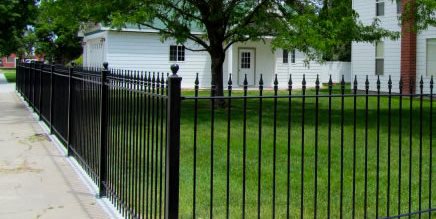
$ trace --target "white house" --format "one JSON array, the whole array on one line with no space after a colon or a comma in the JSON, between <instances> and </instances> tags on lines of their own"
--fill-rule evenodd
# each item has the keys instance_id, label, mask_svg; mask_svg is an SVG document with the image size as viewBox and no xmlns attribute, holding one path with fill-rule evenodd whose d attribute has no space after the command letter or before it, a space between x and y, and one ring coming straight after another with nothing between
<instances>
[{"instance_id":1,"label":"white house","mask_svg":"<svg viewBox=\"0 0 436 219\"><path fill-rule=\"evenodd\" d=\"M426 30L417 33L409 30L405 21L402 25L399 19L403 6L408 0L353 0L352 4L354 9L360 16L361 21L365 24L369 24L373 22L375 18L379 19L382 27L389 30L401 32L401 39L393 41L386 39L376 43L352 43L352 77L357 76L359 82L363 82L367 74L371 85L370 90L376 90L376 84L377 76L380 76L381 82L381 88L384 92L388 90L387 82L390 74L393 81L393 91L398 93L399 89L398 83L401 76L404 80L404 87L403 91L407 93L409 89L409 80L412 79L417 87L416 92L419 93L419 81L422 75L425 82L424 89L425 93L429 91L429 83L431 75L436 76L436 27L431 27ZM364 83L359 83L359 89L364 89Z\"/></svg>"},{"instance_id":2,"label":"white house","mask_svg":"<svg viewBox=\"0 0 436 219\"><path fill-rule=\"evenodd\" d=\"M160 72L169 72L170 65L176 63L180 66L179 74L183 77L182 88L193 88L196 73L199 73L201 87L209 87L211 81L210 58L208 52L191 51L171 40L162 41L157 31L148 28L128 27L119 31L97 25L85 31L83 40L84 52L84 66L101 66L103 62L108 62L111 68L131 69ZM305 74L308 86L314 86L316 75L320 75L321 82L328 82L328 74L332 74L334 83L339 81L343 73L346 77L346 81L350 81L350 63L342 62L329 62L321 64L316 62L305 63L305 54L298 52L279 49L273 51L271 45L271 38L266 38L262 41L237 43L227 50L224 66L224 79L226 83L229 73L232 73L234 87L242 85L244 76L247 73L249 87L257 85L262 73L265 87L272 87L275 73L278 78L280 87L286 87L291 73L295 88L301 86L303 74ZM188 41L185 45L189 48L200 48L194 43Z\"/></svg>"}]
</instances>

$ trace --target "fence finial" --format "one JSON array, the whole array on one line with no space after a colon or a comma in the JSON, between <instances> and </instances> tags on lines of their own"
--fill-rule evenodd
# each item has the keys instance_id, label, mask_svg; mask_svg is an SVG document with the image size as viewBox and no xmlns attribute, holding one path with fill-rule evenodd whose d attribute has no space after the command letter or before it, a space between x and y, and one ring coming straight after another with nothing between
<instances>
[{"instance_id":1,"label":"fence finial","mask_svg":"<svg viewBox=\"0 0 436 219\"><path fill-rule=\"evenodd\" d=\"M354 84L353 82L354 88L354 90L357 90L358 85L357 76L356 74L354 78Z\"/></svg>"},{"instance_id":2,"label":"fence finial","mask_svg":"<svg viewBox=\"0 0 436 219\"><path fill-rule=\"evenodd\" d=\"M277 74L275 74L274 79L274 86L277 87L278 85L278 81Z\"/></svg>"},{"instance_id":3,"label":"fence finial","mask_svg":"<svg viewBox=\"0 0 436 219\"><path fill-rule=\"evenodd\" d=\"M366 75L365 85L365 89L367 93L368 92L370 83L369 82L368 75Z\"/></svg>"},{"instance_id":4,"label":"fence finial","mask_svg":"<svg viewBox=\"0 0 436 219\"><path fill-rule=\"evenodd\" d=\"M379 92L381 87L380 76L381 75L377 75L377 83L376 81L377 87L377 91Z\"/></svg>"},{"instance_id":5,"label":"fence finial","mask_svg":"<svg viewBox=\"0 0 436 219\"><path fill-rule=\"evenodd\" d=\"M320 85L319 74L317 74L315 84L318 89Z\"/></svg>"},{"instance_id":6,"label":"fence finial","mask_svg":"<svg viewBox=\"0 0 436 219\"><path fill-rule=\"evenodd\" d=\"M262 87L263 87L264 82L263 79L263 74L260 74L259 86Z\"/></svg>"},{"instance_id":7,"label":"fence finial","mask_svg":"<svg viewBox=\"0 0 436 219\"><path fill-rule=\"evenodd\" d=\"M108 68L108 62L104 62L103 65L104 69L107 70Z\"/></svg>"},{"instance_id":8,"label":"fence finial","mask_svg":"<svg viewBox=\"0 0 436 219\"><path fill-rule=\"evenodd\" d=\"M233 74L229 73L228 84L230 86L233 84L232 79L232 75Z\"/></svg>"},{"instance_id":9,"label":"fence finial","mask_svg":"<svg viewBox=\"0 0 436 219\"><path fill-rule=\"evenodd\" d=\"M391 75L389 75L388 84L388 89L391 90L392 88L392 84Z\"/></svg>"},{"instance_id":10,"label":"fence finial","mask_svg":"<svg viewBox=\"0 0 436 219\"><path fill-rule=\"evenodd\" d=\"M196 76L194 84L197 86L199 85L199 73L196 73Z\"/></svg>"},{"instance_id":11,"label":"fence finial","mask_svg":"<svg viewBox=\"0 0 436 219\"><path fill-rule=\"evenodd\" d=\"M173 76L177 76L178 71L179 69L179 65L178 64L175 64L171 65L171 70L173 74Z\"/></svg>"}]
</instances>

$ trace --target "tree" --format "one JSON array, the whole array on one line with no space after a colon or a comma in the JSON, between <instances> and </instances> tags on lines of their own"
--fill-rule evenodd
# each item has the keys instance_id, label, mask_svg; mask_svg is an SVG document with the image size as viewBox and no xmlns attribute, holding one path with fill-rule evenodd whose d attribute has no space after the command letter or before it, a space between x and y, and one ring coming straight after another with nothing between
<instances>
[{"instance_id":1,"label":"tree","mask_svg":"<svg viewBox=\"0 0 436 219\"><path fill-rule=\"evenodd\" d=\"M1 0L0 5L0 55L8 55L12 53L18 52L20 48L24 45L23 38L26 30L28 26L32 24L32 20L36 14L36 0Z\"/></svg>"},{"instance_id":2,"label":"tree","mask_svg":"<svg viewBox=\"0 0 436 219\"><path fill-rule=\"evenodd\" d=\"M426 29L430 26L436 27L436 1L432 0L414 0L408 2L405 6L402 17L401 16L402 22L408 22L412 21L414 25L414 31L421 31Z\"/></svg>"},{"instance_id":3,"label":"tree","mask_svg":"<svg viewBox=\"0 0 436 219\"><path fill-rule=\"evenodd\" d=\"M182 0L178 1L168 0L153 0L145 1L141 0L113 1L98 0L97 2L90 1L87 8L92 8L88 13L92 14L97 21L103 21L109 23L112 27L122 28L126 24L136 24L159 30L164 38L174 37L178 43L183 43L190 39L202 47L201 49L187 48L198 51L207 51L211 58L211 64L212 80L217 84L217 95L223 95L223 65L225 58L225 52L231 45L237 42L260 39L263 36L271 34L272 28L272 22L278 19L274 9L276 2L269 0L257 1L259 0L231 0L227 1L219 0ZM204 31L200 34L194 34L191 28L196 28Z\"/></svg>"},{"instance_id":4,"label":"tree","mask_svg":"<svg viewBox=\"0 0 436 219\"><path fill-rule=\"evenodd\" d=\"M60 1L46 0L40 2L38 9L38 15L34 23L35 23L33 30L29 37L33 40L33 44L36 53L44 54L46 59L53 62L65 64L75 59L81 55L82 51L81 40L78 35L81 20L75 11L78 6L71 1Z\"/></svg>"},{"instance_id":5,"label":"tree","mask_svg":"<svg viewBox=\"0 0 436 219\"><path fill-rule=\"evenodd\" d=\"M211 65L212 79L217 86L217 95L223 95L223 65L226 51L233 43L251 40L258 40L265 36L276 36L273 43L278 48L295 48L307 53L314 58L345 41L349 42L353 40L362 41L374 41L386 36L392 36L391 32L379 28L377 22L369 26L365 26L357 21L357 14L350 8L346 9L352 14L348 17L339 16L341 12L341 7L350 7L350 5L340 4L339 0L332 0L337 6L330 8L325 6L325 11L321 11L322 5L328 5L330 1L304 0L178 0L131 0L119 1L97 0L80 0L76 3L81 5L85 14L95 21L105 23L117 28L121 28L128 24L136 24L159 30L164 38L174 37L179 44L191 40L201 46L203 50L208 52L211 58ZM191 32L193 28L204 30L200 34ZM351 36L348 29L352 27Z\"/></svg>"},{"instance_id":6,"label":"tree","mask_svg":"<svg viewBox=\"0 0 436 219\"><path fill-rule=\"evenodd\" d=\"M379 22L376 18L371 25L365 25L358 20L359 16L352 8L352 0L324 0L307 7L301 8L299 13L289 13L293 11L286 8L281 9L287 22L283 23L278 26L279 30L277 35L273 41L273 47L280 48L296 49L305 53L308 60L316 60L320 61L329 60L351 60L351 44L353 41L362 42L373 42L385 37L395 39L399 38L399 33L386 30L379 26ZM287 4L296 4L291 1ZM287 5L283 5L283 7L290 7Z\"/></svg>"}]
</instances>

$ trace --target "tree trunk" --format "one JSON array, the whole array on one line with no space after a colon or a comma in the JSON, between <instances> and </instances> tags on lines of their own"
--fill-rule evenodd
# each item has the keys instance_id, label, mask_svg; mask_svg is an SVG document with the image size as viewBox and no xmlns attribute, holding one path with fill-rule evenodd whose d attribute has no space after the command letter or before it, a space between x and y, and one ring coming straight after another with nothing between
<instances>
[{"instance_id":1,"label":"tree trunk","mask_svg":"<svg viewBox=\"0 0 436 219\"><path fill-rule=\"evenodd\" d=\"M210 53L211 59L211 66L212 82L216 87L215 97L216 96L223 96L224 94L223 70L223 66L225 58L225 53L223 48L213 51Z\"/></svg>"},{"instance_id":2,"label":"tree trunk","mask_svg":"<svg viewBox=\"0 0 436 219\"><path fill-rule=\"evenodd\" d=\"M224 48L216 46L219 48L215 48L210 52L211 60L211 73L212 79L211 83L216 86L214 87L216 88L214 93L211 93L211 95L218 96L224 96L224 92L223 71L223 66L225 58L225 53ZM226 106L226 101L223 99L217 99L213 102L215 102L215 106L220 107L222 108Z\"/></svg>"}]
</instances>

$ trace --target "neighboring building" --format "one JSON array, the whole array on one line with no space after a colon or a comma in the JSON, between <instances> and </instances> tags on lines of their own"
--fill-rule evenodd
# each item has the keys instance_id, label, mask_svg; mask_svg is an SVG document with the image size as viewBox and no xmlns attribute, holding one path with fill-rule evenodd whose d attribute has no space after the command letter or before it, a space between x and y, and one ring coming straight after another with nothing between
<instances>
[{"instance_id":1,"label":"neighboring building","mask_svg":"<svg viewBox=\"0 0 436 219\"><path fill-rule=\"evenodd\" d=\"M0 67L7 68L15 68L16 66L16 58L17 58L15 54L11 54L11 55L3 57L1 57L2 65Z\"/></svg>"},{"instance_id":2,"label":"neighboring building","mask_svg":"<svg viewBox=\"0 0 436 219\"><path fill-rule=\"evenodd\" d=\"M210 86L211 75L209 53L203 52L191 51L171 40L162 41L157 31L146 28L129 27L119 31L97 25L84 32L83 44L84 48L83 58L85 66L101 67L103 62L108 62L110 68L115 68L161 72L169 72L170 65L176 63L180 65L180 74L183 78L182 87L193 88L196 74L199 73L201 88ZM266 38L262 41L237 43L227 50L224 66L224 81L227 81L229 73L233 73L233 83L235 87L242 85L244 76L247 73L249 86L257 85L262 73L265 87L272 87L274 74L277 74L280 87L286 87L291 73L295 87L301 87L302 78L305 73L308 86L314 86L316 75L320 74L321 82L327 82L329 74L333 73L333 82L339 82L340 74L346 74L346 80L350 81L350 63L338 62L328 62L324 64L313 62L306 64L304 53L279 49L273 51L271 45L271 38ZM199 49L194 42L188 42L184 45L190 48Z\"/></svg>"},{"instance_id":3,"label":"neighboring building","mask_svg":"<svg viewBox=\"0 0 436 219\"><path fill-rule=\"evenodd\" d=\"M376 43L352 43L352 64L351 69L352 73L352 77L357 76L359 82L363 82L367 74L371 85L370 90L376 90L376 84L377 76L380 76L381 82L381 88L384 92L388 90L388 79L391 75L393 82L393 91L398 93L400 76L403 78L404 84L403 92L408 93L410 80L415 81L418 88L414 91L419 92L419 81L422 75L425 83L424 88L424 92L429 92L429 83L431 75L436 76L436 27L431 27L423 31L418 33L411 31L407 22L401 24L399 20L402 10L404 4L411 0L352 0L353 8L360 16L360 20L365 24L371 24L375 18L379 19L383 28L393 31L401 32L401 39L394 41L387 39L382 40ZM364 89L364 83L359 83L359 89Z\"/></svg>"}]
</instances>

